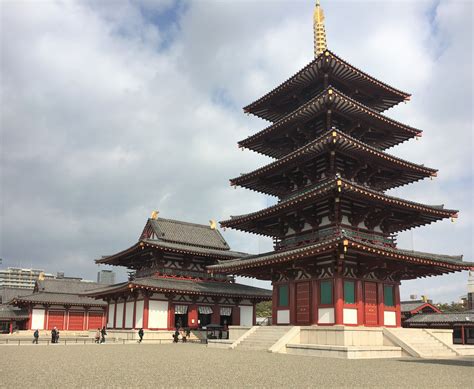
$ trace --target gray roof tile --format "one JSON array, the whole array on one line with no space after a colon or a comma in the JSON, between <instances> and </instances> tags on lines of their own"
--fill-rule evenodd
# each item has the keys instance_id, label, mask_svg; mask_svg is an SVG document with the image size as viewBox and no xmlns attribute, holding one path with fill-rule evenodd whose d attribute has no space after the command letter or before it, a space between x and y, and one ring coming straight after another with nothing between
<instances>
[{"instance_id":1,"label":"gray roof tile","mask_svg":"<svg viewBox=\"0 0 474 389\"><path fill-rule=\"evenodd\" d=\"M39 292L26 296L22 296L14 298L11 302L11 304L20 305L25 303L54 304L60 304L80 306L105 306L108 304L106 302L93 299L88 297L65 293L57 293Z\"/></svg>"},{"instance_id":2,"label":"gray roof tile","mask_svg":"<svg viewBox=\"0 0 474 389\"><path fill-rule=\"evenodd\" d=\"M420 324L443 323L471 323L474 325L474 311L465 311L467 312L447 313L439 313L421 314L417 314L406 320L405 323L410 324Z\"/></svg>"}]
</instances>

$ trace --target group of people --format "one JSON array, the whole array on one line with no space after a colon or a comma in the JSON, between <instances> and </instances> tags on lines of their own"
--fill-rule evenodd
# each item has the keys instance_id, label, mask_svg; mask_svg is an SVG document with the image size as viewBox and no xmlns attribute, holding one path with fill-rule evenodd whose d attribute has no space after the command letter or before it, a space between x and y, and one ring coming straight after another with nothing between
<instances>
[{"instance_id":1,"label":"group of people","mask_svg":"<svg viewBox=\"0 0 474 389\"><path fill-rule=\"evenodd\" d=\"M188 329L179 328L177 327L173 335L173 341L174 343L178 343L179 342L179 338L181 335L181 339L183 343L187 343L187 339L190 335L190 330Z\"/></svg>"},{"instance_id":2,"label":"group of people","mask_svg":"<svg viewBox=\"0 0 474 389\"><path fill-rule=\"evenodd\" d=\"M104 325L102 329L98 328L95 337L95 343L100 344L105 343L105 336L107 335L106 328Z\"/></svg>"},{"instance_id":3,"label":"group of people","mask_svg":"<svg viewBox=\"0 0 474 389\"><path fill-rule=\"evenodd\" d=\"M51 332L51 343L59 343L59 329L58 331L57 327L54 327Z\"/></svg>"}]
</instances>

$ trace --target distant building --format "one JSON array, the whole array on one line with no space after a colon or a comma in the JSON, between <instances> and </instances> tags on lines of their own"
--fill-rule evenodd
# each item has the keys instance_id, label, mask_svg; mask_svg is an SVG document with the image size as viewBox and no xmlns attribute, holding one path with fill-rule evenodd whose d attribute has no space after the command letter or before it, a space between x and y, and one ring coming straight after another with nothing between
<instances>
[{"instance_id":1,"label":"distant building","mask_svg":"<svg viewBox=\"0 0 474 389\"><path fill-rule=\"evenodd\" d=\"M116 273L111 270L102 270L98 272L97 277L97 282L100 284L110 285L115 284L115 274Z\"/></svg>"},{"instance_id":2,"label":"distant building","mask_svg":"<svg viewBox=\"0 0 474 389\"><path fill-rule=\"evenodd\" d=\"M467 305L469 310L474 310L474 272L469 272L468 287L467 285L468 290L467 297Z\"/></svg>"},{"instance_id":3,"label":"distant building","mask_svg":"<svg viewBox=\"0 0 474 389\"><path fill-rule=\"evenodd\" d=\"M0 287L32 289L34 288L36 282L40 276L44 279L52 279L55 277L51 274L46 273L42 270L38 269L30 269L10 267L6 269L0 270Z\"/></svg>"},{"instance_id":4,"label":"distant building","mask_svg":"<svg viewBox=\"0 0 474 389\"><path fill-rule=\"evenodd\" d=\"M38 280L31 294L18 296L14 297L10 302L10 307L15 307L19 308L21 313L26 315L25 323L23 325L23 329L29 329L50 330L55 327L60 330L93 330L106 325L106 302L84 296L83 293L90 291L99 287L98 283L65 278L59 279Z\"/></svg>"}]
</instances>

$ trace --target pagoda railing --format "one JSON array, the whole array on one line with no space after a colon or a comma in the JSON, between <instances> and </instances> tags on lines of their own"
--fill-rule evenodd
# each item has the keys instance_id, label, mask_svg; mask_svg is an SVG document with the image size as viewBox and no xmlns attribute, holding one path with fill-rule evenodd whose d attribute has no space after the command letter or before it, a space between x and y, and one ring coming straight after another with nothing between
<instances>
[{"instance_id":1,"label":"pagoda railing","mask_svg":"<svg viewBox=\"0 0 474 389\"><path fill-rule=\"evenodd\" d=\"M318 241L333 236L337 236L343 234L346 236L361 240L368 241L386 246L395 247L395 238L391 236L387 237L378 234L374 234L350 229L342 229L339 227L330 227L324 229L316 230L290 237L279 240L274 240L275 251L276 250L299 245L303 243L309 243Z\"/></svg>"}]
</instances>

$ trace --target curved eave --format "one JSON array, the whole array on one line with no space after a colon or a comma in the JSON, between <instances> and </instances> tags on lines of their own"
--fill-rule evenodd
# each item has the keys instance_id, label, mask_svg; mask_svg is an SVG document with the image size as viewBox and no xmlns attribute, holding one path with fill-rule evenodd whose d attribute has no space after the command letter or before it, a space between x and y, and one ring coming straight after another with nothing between
<instances>
[{"instance_id":1,"label":"curved eave","mask_svg":"<svg viewBox=\"0 0 474 389\"><path fill-rule=\"evenodd\" d=\"M331 105L331 110L335 112L341 112L347 115L364 118L377 122L381 125L389 126L394 131L399 131L400 135L393 134L394 140L390 141L387 140L383 148L388 148L393 146L413 137L422 135L422 131L387 117L355 100L342 93L332 86L329 86L316 96L279 120L273 124L241 141L238 142L239 147L246 148L273 157L278 158L282 157L277 150L264 150L258 143L263 139L273 133L281 131L300 120L308 120L324 111L327 105Z\"/></svg>"},{"instance_id":2,"label":"curved eave","mask_svg":"<svg viewBox=\"0 0 474 389\"><path fill-rule=\"evenodd\" d=\"M408 262L415 265L426 266L432 266L436 268L442 269L446 272L452 272L466 270L474 270L474 263L461 261L462 256L442 256L428 253L410 254L406 251L373 245L341 235L323 242L309 245L306 247L287 250L284 252L277 252L264 254L243 260L219 264L207 267L209 272L238 274L246 270L275 265L281 263L299 260L324 253L338 248L341 244L349 250L362 253L373 256L382 256L391 260ZM438 259L429 258L436 256Z\"/></svg>"},{"instance_id":3,"label":"curved eave","mask_svg":"<svg viewBox=\"0 0 474 389\"><path fill-rule=\"evenodd\" d=\"M210 251L199 251L201 250L205 250L205 248L200 247L193 250L192 246L186 249L167 247L158 243L154 243L149 240L140 240L139 242L127 249L120 252L95 261L98 264L104 264L116 266L125 266L122 261L127 261L129 258L147 247L150 248L156 248L165 252L182 254L185 255L190 255L207 258L222 259L226 260L238 258L238 254L242 254L242 258L247 254L232 252L226 256L224 249L222 253L215 252L219 250L211 249L207 249Z\"/></svg>"},{"instance_id":4,"label":"curved eave","mask_svg":"<svg viewBox=\"0 0 474 389\"><path fill-rule=\"evenodd\" d=\"M253 179L265 177L275 172L281 171L295 167L300 161L304 161L315 157L327 151L325 146L333 142L337 148L342 152L354 152L376 158L386 165L393 165L403 169L408 172L413 172L413 177L408 179L393 187L404 185L426 177L436 176L437 170L407 161L384 152L352 137L337 129L332 129L304 146L273 162L251 172L234 178L229 181L232 186L240 186L272 195L278 196L279 192L258 184L250 184ZM385 190L391 188L392 186L382 188Z\"/></svg>"},{"instance_id":5,"label":"curved eave","mask_svg":"<svg viewBox=\"0 0 474 389\"><path fill-rule=\"evenodd\" d=\"M39 300L31 299L26 300L19 298L14 298L10 303L14 305L26 305L30 304L49 305L56 305L79 306L83 306L100 307L102 308L106 306L106 302L101 304L99 303L87 302L71 302L66 300L62 301L45 301L38 299Z\"/></svg>"},{"instance_id":6,"label":"curved eave","mask_svg":"<svg viewBox=\"0 0 474 389\"><path fill-rule=\"evenodd\" d=\"M275 115L262 115L261 110L265 103L272 98L287 93L292 89L301 87L302 85L311 83L314 79L318 77L319 70L324 62L331 68L337 68L335 78L358 80L371 85L380 88L386 92L393 95L391 102L387 101L379 107L380 111L390 108L402 101L409 99L410 94L401 91L388 85L365 73L340 58L328 49L324 54L317 57L297 73L263 96L252 103L243 108L245 112L251 113L268 120L273 120ZM352 76L348 75L352 72Z\"/></svg>"},{"instance_id":7,"label":"curved eave","mask_svg":"<svg viewBox=\"0 0 474 389\"><path fill-rule=\"evenodd\" d=\"M336 189L341 192L345 190L368 199L383 202L389 205L394 205L409 210L413 210L426 213L439 219L451 217L456 219L458 210L441 209L437 207L427 205L409 201L386 195L381 193L352 183L344 179L339 179L335 178L327 181L319 185L314 188L310 188L304 192L280 203L259 211L239 216L235 216L230 219L220 222L222 227L226 227L235 228L248 222L253 221L267 217L271 217L283 210L296 206L301 203L305 202L326 194L331 190Z\"/></svg>"}]
</instances>

